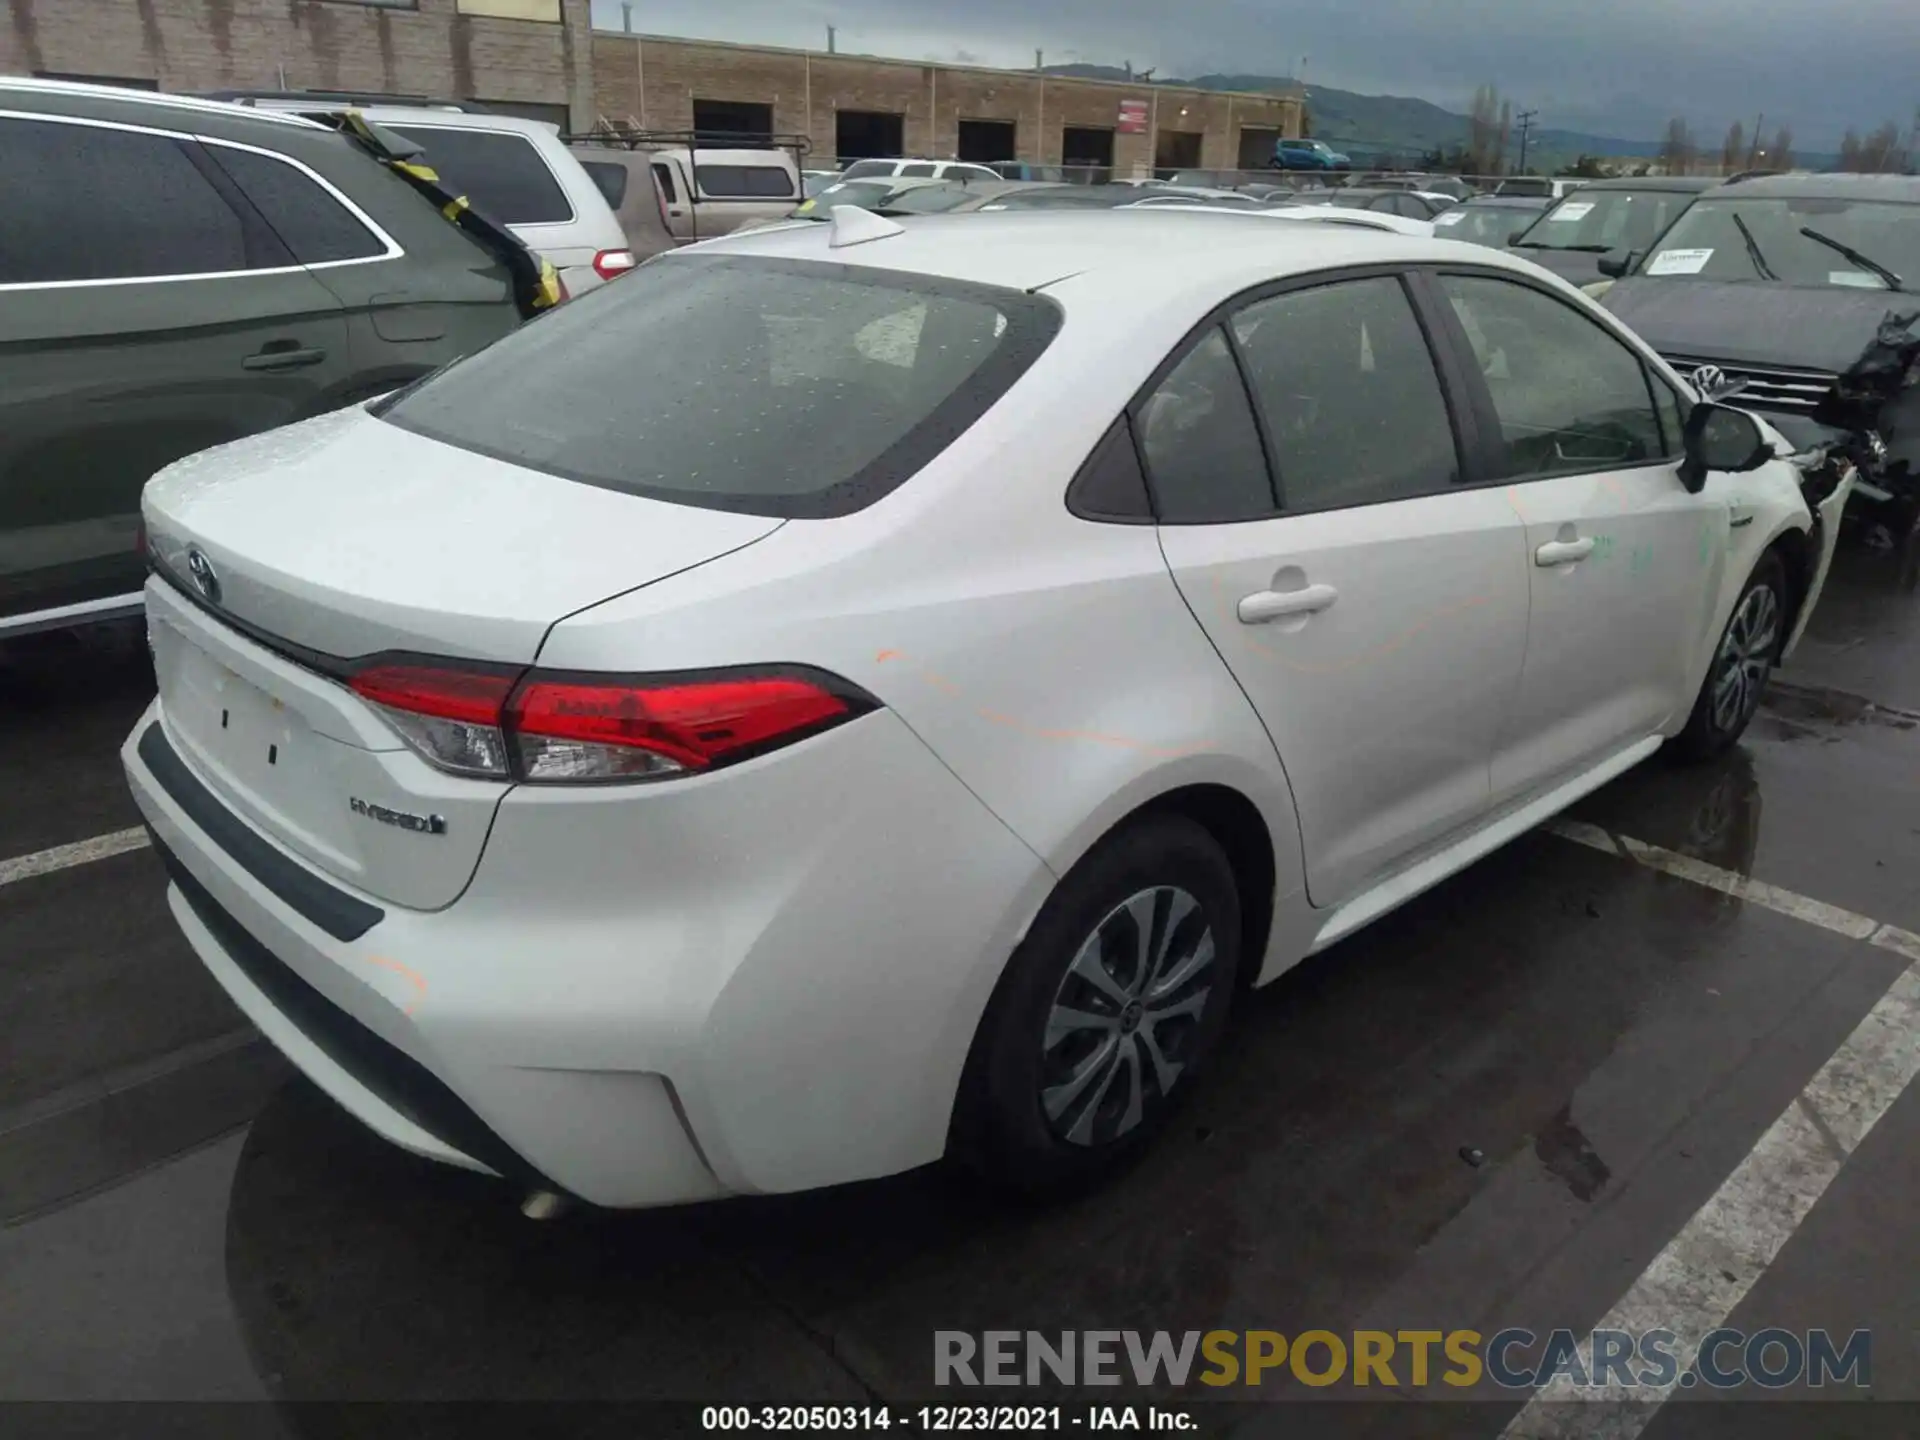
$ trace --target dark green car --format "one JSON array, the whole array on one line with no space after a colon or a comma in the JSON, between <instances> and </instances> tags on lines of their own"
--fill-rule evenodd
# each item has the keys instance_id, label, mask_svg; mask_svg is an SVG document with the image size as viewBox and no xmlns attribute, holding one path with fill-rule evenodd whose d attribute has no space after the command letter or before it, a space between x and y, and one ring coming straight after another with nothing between
<instances>
[{"instance_id":1,"label":"dark green car","mask_svg":"<svg viewBox=\"0 0 1920 1440\"><path fill-rule=\"evenodd\" d=\"M154 471L192 452L367 399L435 369L515 328L522 316L508 264L444 216L419 188L345 135L297 118L180 97L0 76L0 638L139 611L144 569L138 538L139 493Z\"/></svg>"}]
</instances>

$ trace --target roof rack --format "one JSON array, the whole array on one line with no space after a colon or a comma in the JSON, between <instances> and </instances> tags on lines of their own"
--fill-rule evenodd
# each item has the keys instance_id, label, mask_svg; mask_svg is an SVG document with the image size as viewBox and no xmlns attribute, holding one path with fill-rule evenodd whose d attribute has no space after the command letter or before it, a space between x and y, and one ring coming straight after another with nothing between
<instances>
[{"instance_id":1,"label":"roof rack","mask_svg":"<svg viewBox=\"0 0 1920 1440\"><path fill-rule=\"evenodd\" d=\"M812 147L809 137L798 133L742 133L708 130L673 130L641 128L630 123L608 121L604 117L590 131L566 133L563 137L568 143L594 144L636 149L665 147L695 149L777 149L790 151L798 157L809 153Z\"/></svg>"},{"instance_id":2,"label":"roof rack","mask_svg":"<svg viewBox=\"0 0 1920 1440\"><path fill-rule=\"evenodd\" d=\"M482 103L419 94L348 90L304 89L244 88L199 92L200 98L247 106L256 106L263 101L308 101L329 104L345 104L364 107L385 105L440 109L468 113L493 113Z\"/></svg>"}]
</instances>

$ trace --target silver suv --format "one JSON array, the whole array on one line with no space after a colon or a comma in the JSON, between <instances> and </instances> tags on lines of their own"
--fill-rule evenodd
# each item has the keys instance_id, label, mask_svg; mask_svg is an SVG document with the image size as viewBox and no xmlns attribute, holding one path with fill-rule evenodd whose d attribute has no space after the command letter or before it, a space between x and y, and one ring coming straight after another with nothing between
<instances>
[{"instance_id":1,"label":"silver suv","mask_svg":"<svg viewBox=\"0 0 1920 1440\"><path fill-rule=\"evenodd\" d=\"M326 95L292 93L277 95L254 93L236 98L238 103L321 118L352 107L369 122L421 147L423 162L435 169L445 186L500 223L555 266L569 294L577 295L635 267L636 257L612 208L551 123L453 105L423 104L356 104Z\"/></svg>"}]
</instances>

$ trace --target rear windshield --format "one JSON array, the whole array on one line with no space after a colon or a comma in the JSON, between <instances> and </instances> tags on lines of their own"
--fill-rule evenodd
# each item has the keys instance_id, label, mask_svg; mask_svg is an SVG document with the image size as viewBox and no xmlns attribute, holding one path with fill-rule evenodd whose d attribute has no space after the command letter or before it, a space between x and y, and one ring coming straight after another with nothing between
<instances>
[{"instance_id":1,"label":"rear windshield","mask_svg":"<svg viewBox=\"0 0 1920 1440\"><path fill-rule=\"evenodd\" d=\"M787 172L781 167L757 165L699 164L694 172L702 193L716 197L793 198L794 186Z\"/></svg>"},{"instance_id":2,"label":"rear windshield","mask_svg":"<svg viewBox=\"0 0 1920 1440\"><path fill-rule=\"evenodd\" d=\"M903 483L985 413L1048 345L1061 322L1052 302L1016 291L829 263L736 256L672 255L567 304L401 396L383 412L387 422L444 443L602 488L716 509L814 519L853 513Z\"/></svg>"},{"instance_id":3,"label":"rear windshield","mask_svg":"<svg viewBox=\"0 0 1920 1440\"><path fill-rule=\"evenodd\" d=\"M531 141L516 132L480 131L383 122L383 128L411 140L425 151L421 159L438 173L443 186L498 222L513 225L571 222L574 212L552 172Z\"/></svg>"}]
</instances>

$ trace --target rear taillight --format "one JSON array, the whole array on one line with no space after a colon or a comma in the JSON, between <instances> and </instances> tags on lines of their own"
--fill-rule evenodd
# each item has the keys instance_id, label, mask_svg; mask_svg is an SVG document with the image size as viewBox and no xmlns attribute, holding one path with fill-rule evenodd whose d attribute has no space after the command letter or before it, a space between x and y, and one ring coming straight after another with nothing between
<instances>
[{"instance_id":1,"label":"rear taillight","mask_svg":"<svg viewBox=\"0 0 1920 1440\"><path fill-rule=\"evenodd\" d=\"M351 688L381 709L401 737L428 762L451 773L536 783L595 783L663 778L707 771L795 742L877 707L873 697L837 677L802 666L634 677L531 671L521 675L488 667L398 661L373 663L350 677Z\"/></svg>"},{"instance_id":2,"label":"rear taillight","mask_svg":"<svg viewBox=\"0 0 1920 1440\"><path fill-rule=\"evenodd\" d=\"M354 691L379 707L409 746L435 766L452 773L493 778L509 778L508 744L501 727L501 714L519 671L469 668L398 662L373 664L354 673L349 682Z\"/></svg>"},{"instance_id":3,"label":"rear taillight","mask_svg":"<svg viewBox=\"0 0 1920 1440\"><path fill-rule=\"evenodd\" d=\"M639 262L629 249L600 250L593 258L592 267L602 280L610 280L635 268Z\"/></svg>"}]
</instances>

